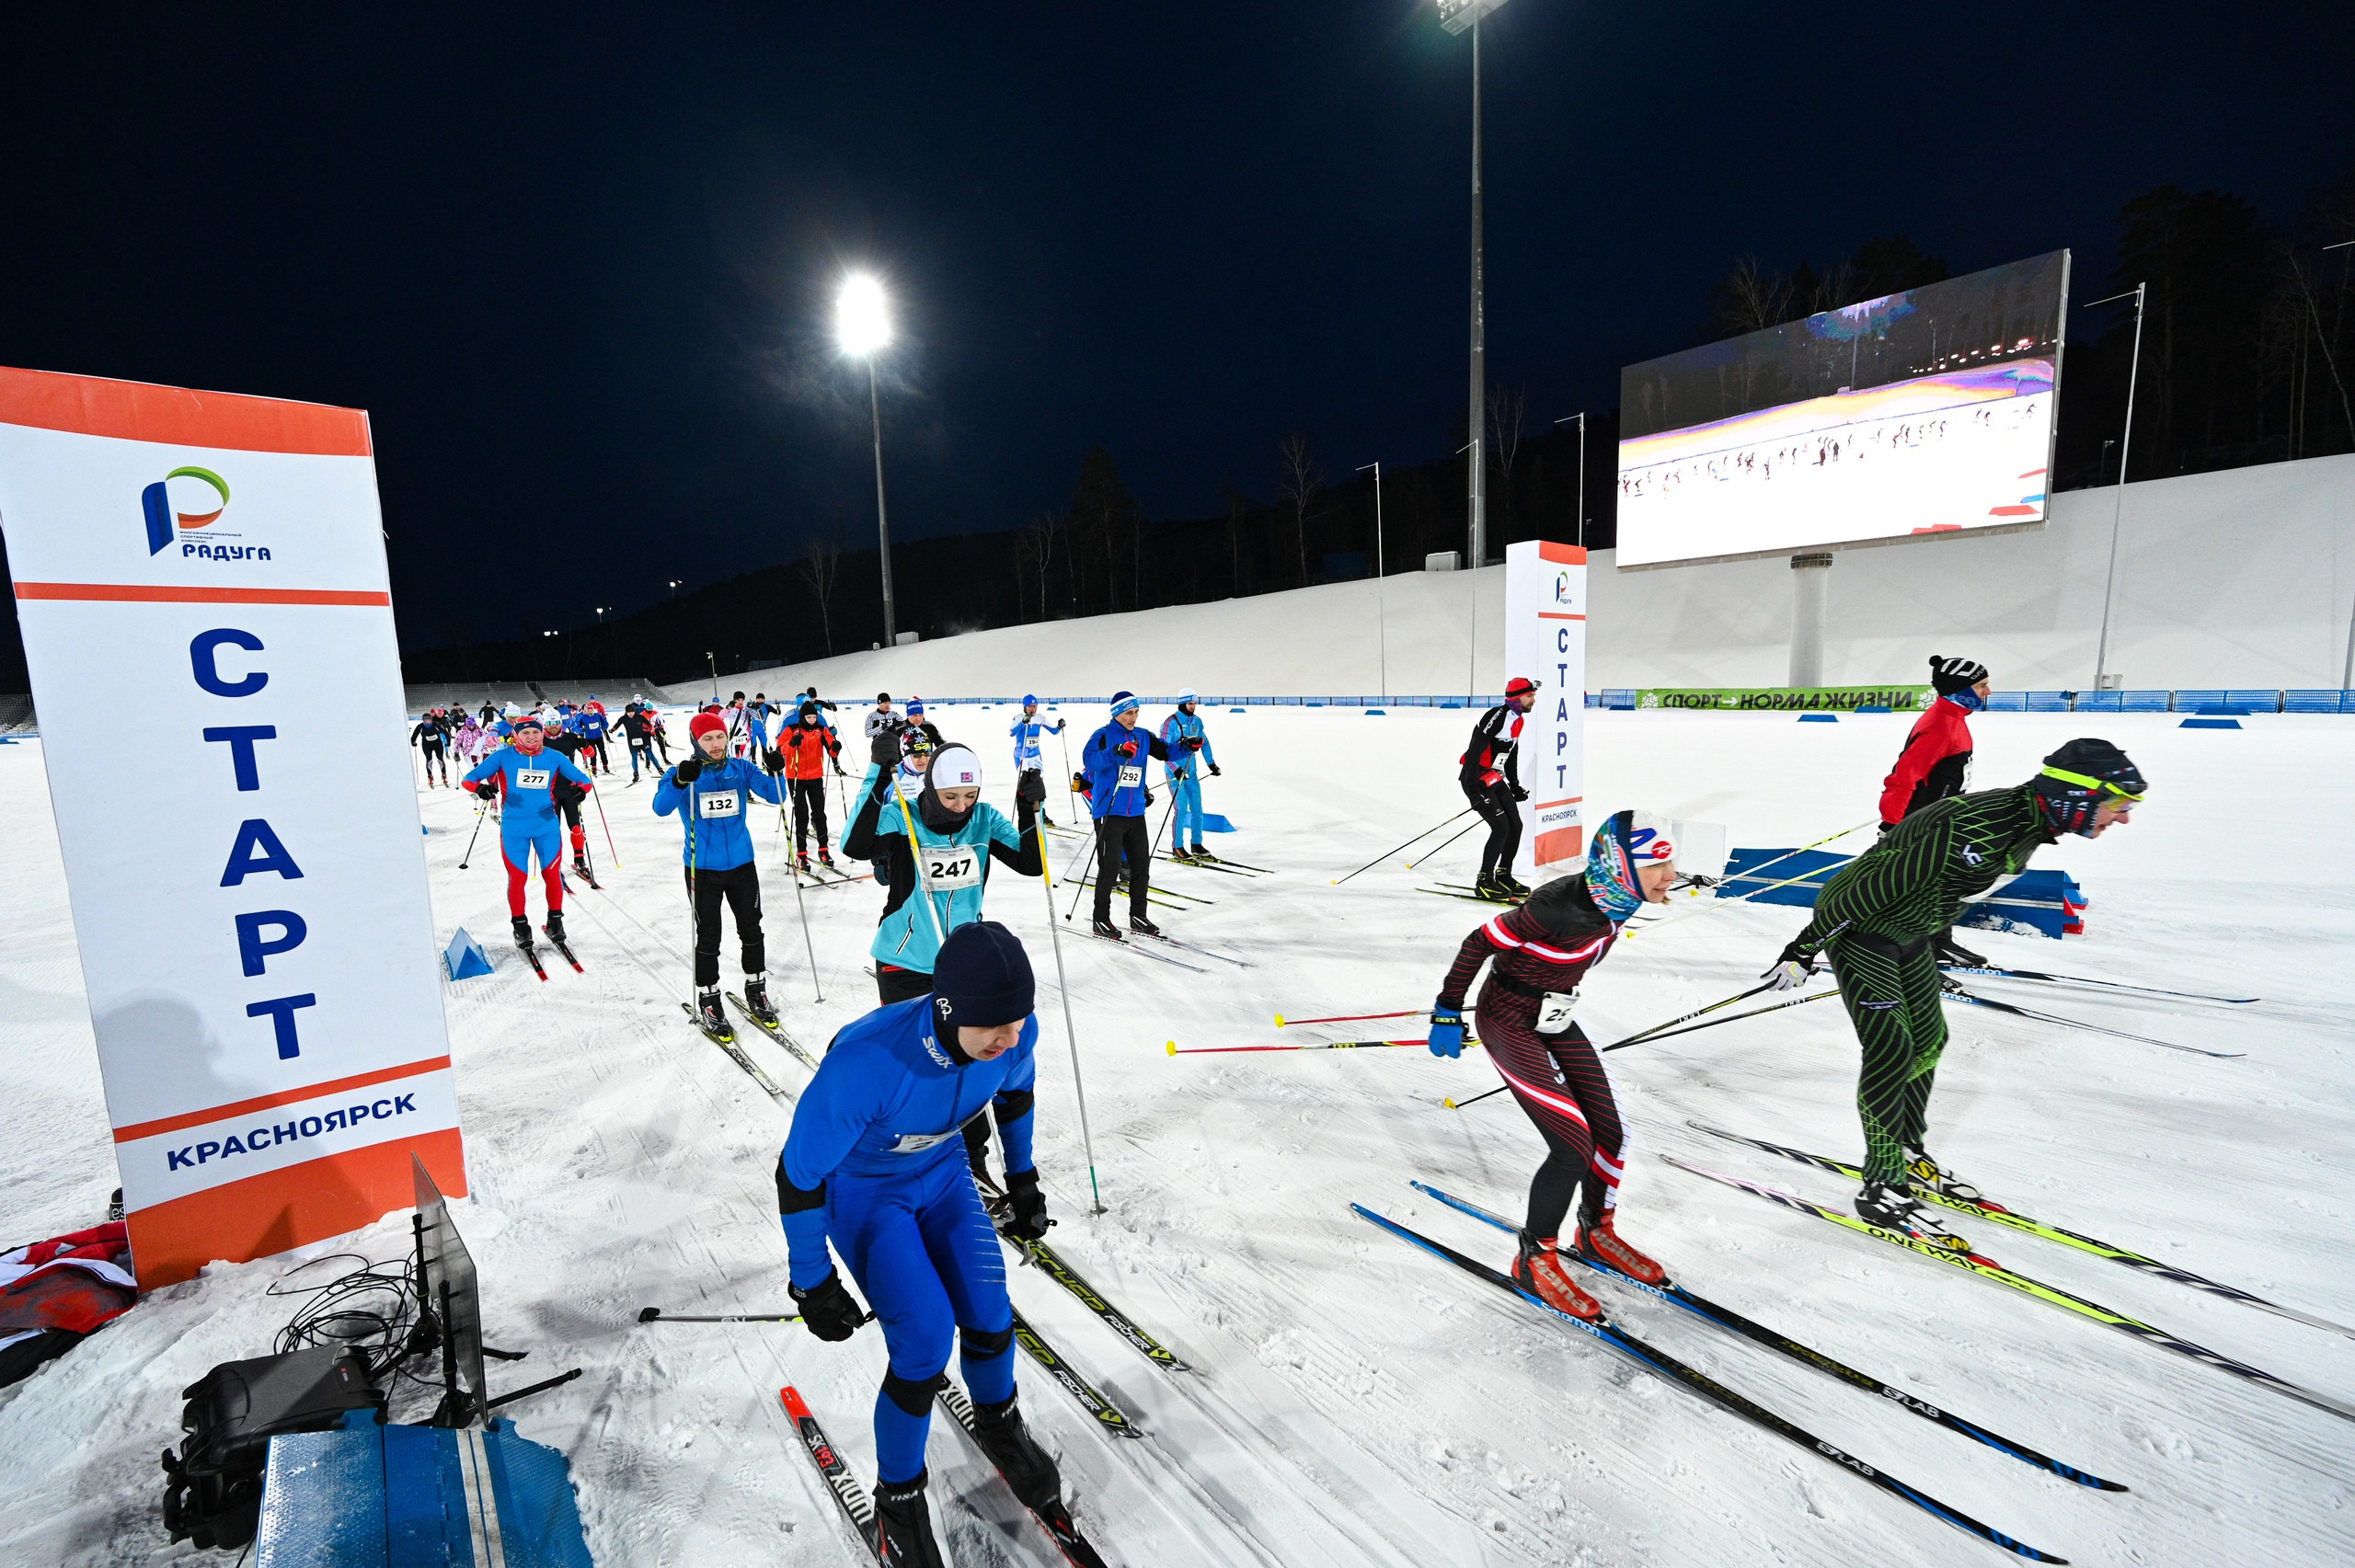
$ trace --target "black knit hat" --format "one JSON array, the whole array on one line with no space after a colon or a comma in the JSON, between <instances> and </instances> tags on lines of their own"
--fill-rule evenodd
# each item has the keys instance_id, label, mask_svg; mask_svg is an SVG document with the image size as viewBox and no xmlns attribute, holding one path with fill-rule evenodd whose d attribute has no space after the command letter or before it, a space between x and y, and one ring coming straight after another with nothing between
<instances>
[{"instance_id":1,"label":"black knit hat","mask_svg":"<svg viewBox=\"0 0 2355 1568\"><path fill-rule=\"evenodd\" d=\"M987 1027L1023 1020L1033 1011L1035 993L1034 973L1021 943L1005 925L994 921L976 921L956 928L940 946L935 963L933 993L935 1016L941 1028L961 1025Z\"/></svg>"},{"instance_id":2,"label":"black knit hat","mask_svg":"<svg viewBox=\"0 0 2355 1568\"><path fill-rule=\"evenodd\" d=\"M1984 665L1966 658L1950 658L1933 655L1928 661L1932 675L1932 684L1939 696L1949 696L1967 689L1988 678L1989 672Z\"/></svg>"}]
</instances>

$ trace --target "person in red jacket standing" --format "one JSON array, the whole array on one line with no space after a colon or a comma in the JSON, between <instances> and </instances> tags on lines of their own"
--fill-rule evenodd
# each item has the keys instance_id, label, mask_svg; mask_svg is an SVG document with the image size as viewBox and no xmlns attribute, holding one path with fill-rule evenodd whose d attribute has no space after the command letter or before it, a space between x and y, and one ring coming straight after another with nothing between
<instances>
[{"instance_id":1,"label":"person in red jacket standing","mask_svg":"<svg viewBox=\"0 0 2355 1568\"><path fill-rule=\"evenodd\" d=\"M1907 817L1931 804L1964 793L1973 746L1967 715L1983 708L1990 691L1989 672L1984 665L1966 658L1931 656L1928 661L1936 697L1913 725L1893 769L1885 780L1879 804L1880 832L1885 835ZM1955 944L1950 927L1933 940L1938 960L1977 968L1987 963L1983 956Z\"/></svg>"}]
</instances>

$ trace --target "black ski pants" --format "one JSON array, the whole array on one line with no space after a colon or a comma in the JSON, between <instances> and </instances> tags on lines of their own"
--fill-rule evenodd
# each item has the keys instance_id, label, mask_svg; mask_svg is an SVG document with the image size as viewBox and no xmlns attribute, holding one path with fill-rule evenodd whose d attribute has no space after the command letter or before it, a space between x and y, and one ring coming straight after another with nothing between
<instances>
[{"instance_id":1,"label":"black ski pants","mask_svg":"<svg viewBox=\"0 0 2355 1568\"><path fill-rule=\"evenodd\" d=\"M603 736L586 738L585 750L593 753L597 770L608 774L612 772L606 739Z\"/></svg>"},{"instance_id":2,"label":"black ski pants","mask_svg":"<svg viewBox=\"0 0 2355 1568\"><path fill-rule=\"evenodd\" d=\"M822 778L789 780L797 852L807 852L810 825L814 820L819 846L823 850L831 847L826 812L824 782Z\"/></svg>"},{"instance_id":3,"label":"black ski pants","mask_svg":"<svg viewBox=\"0 0 2355 1568\"><path fill-rule=\"evenodd\" d=\"M709 990L718 985L718 959L721 905L724 899L732 915L741 945L741 968L746 975L761 974L765 968L760 887L755 864L750 863L726 870L698 869L684 873L693 912L695 944L695 982L697 990Z\"/></svg>"},{"instance_id":4,"label":"black ski pants","mask_svg":"<svg viewBox=\"0 0 2355 1568\"><path fill-rule=\"evenodd\" d=\"M879 963L877 969L878 1004L886 1006L915 997L929 995L933 989L933 976L925 972ZM985 1173L989 1136L987 1117L977 1113L963 1125L962 1132L970 1165L978 1173Z\"/></svg>"},{"instance_id":5,"label":"black ski pants","mask_svg":"<svg viewBox=\"0 0 2355 1568\"><path fill-rule=\"evenodd\" d=\"M1125 855L1132 919L1148 919L1150 841L1144 817L1141 816L1106 816L1096 822L1098 848L1095 881L1094 915L1095 921L1109 923L1113 877L1119 874Z\"/></svg>"},{"instance_id":6,"label":"black ski pants","mask_svg":"<svg viewBox=\"0 0 2355 1568\"><path fill-rule=\"evenodd\" d=\"M1534 1032L1535 1009L1529 1001L1496 991L1491 981L1476 1013L1479 1036L1495 1068L1545 1140L1548 1154L1531 1183L1525 1223L1529 1235L1540 1239L1560 1236L1574 1198L1579 1199L1580 1223L1591 1227L1615 1207L1629 1133L1608 1072L1595 1047L1575 1021L1562 1033L1541 1036Z\"/></svg>"},{"instance_id":7,"label":"black ski pants","mask_svg":"<svg viewBox=\"0 0 2355 1568\"><path fill-rule=\"evenodd\" d=\"M424 775L430 784L433 780L437 767L440 771L442 783L445 785L450 782L444 746L439 741L428 740L420 744Z\"/></svg>"},{"instance_id":8,"label":"black ski pants","mask_svg":"<svg viewBox=\"0 0 2355 1568\"><path fill-rule=\"evenodd\" d=\"M1836 938L1825 948L1863 1051L1856 1099L1867 1145L1865 1179L1901 1188L1905 1182L1906 1146L1921 1147L1925 1134L1927 1104L1947 1036L1936 959L1929 937L1901 944L1867 933Z\"/></svg>"},{"instance_id":9,"label":"black ski pants","mask_svg":"<svg viewBox=\"0 0 2355 1568\"><path fill-rule=\"evenodd\" d=\"M1500 781L1490 785L1465 779L1461 784L1471 806L1489 826L1489 836L1483 849L1479 879L1483 881L1499 873L1511 876L1522 834L1522 814L1509 786Z\"/></svg>"}]
</instances>

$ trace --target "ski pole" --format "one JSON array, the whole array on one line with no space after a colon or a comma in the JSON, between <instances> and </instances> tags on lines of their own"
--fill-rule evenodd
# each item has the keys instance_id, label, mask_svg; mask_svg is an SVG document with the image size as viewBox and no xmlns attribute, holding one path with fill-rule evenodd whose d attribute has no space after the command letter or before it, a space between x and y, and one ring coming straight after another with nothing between
<instances>
[{"instance_id":1,"label":"ski pole","mask_svg":"<svg viewBox=\"0 0 2355 1568\"><path fill-rule=\"evenodd\" d=\"M1067 736L1064 722L1060 720L1057 731L1059 742L1064 761L1063 771L1066 785L1068 819L1076 824L1077 817L1074 782L1074 775L1069 765Z\"/></svg>"},{"instance_id":2,"label":"ski pole","mask_svg":"<svg viewBox=\"0 0 2355 1568\"><path fill-rule=\"evenodd\" d=\"M600 815L601 826L606 834L614 866L618 869L621 864L611 831L609 822L602 807L602 798L592 787L591 794L592 800L596 805ZM610 767L605 772L610 777Z\"/></svg>"},{"instance_id":3,"label":"ski pole","mask_svg":"<svg viewBox=\"0 0 2355 1568\"><path fill-rule=\"evenodd\" d=\"M1042 832L1034 822L1031 830L1041 866L1042 890L1049 908L1051 939L1055 956L1059 989L1066 1022L1067 1040L1074 1068L1075 1095L1083 1134L1084 1148L1087 1157L1095 1214L1100 1216L1107 1211L1102 1204L1082 1081L1081 1067L1058 924L1053 918L1051 868Z\"/></svg>"},{"instance_id":4,"label":"ski pole","mask_svg":"<svg viewBox=\"0 0 2355 1568\"><path fill-rule=\"evenodd\" d=\"M1288 1019L1282 1014L1274 1015L1275 1025L1279 1027L1378 1020L1421 1015L1426 1010L1413 1009L1396 1012L1360 1015L1339 1015L1319 1018Z\"/></svg>"},{"instance_id":5,"label":"ski pole","mask_svg":"<svg viewBox=\"0 0 2355 1568\"><path fill-rule=\"evenodd\" d=\"M460 870L467 869L472 850L478 836L482 820L490 804L487 798L478 807L474 830L470 837L466 851L458 865Z\"/></svg>"},{"instance_id":6,"label":"ski pole","mask_svg":"<svg viewBox=\"0 0 2355 1568\"><path fill-rule=\"evenodd\" d=\"M1669 1029L1664 1026L1660 1033L1648 1033L1599 1049L1614 1049L1640 1041L1653 1042L1794 1006L1827 999L1840 994L1836 988L1790 999L1757 1008L1680 1028ZM1505 1085L1461 1102L1450 1100L1442 1102L1448 1108L1458 1109L1502 1092Z\"/></svg>"},{"instance_id":7,"label":"ski pole","mask_svg":"<svg viewBox=\"0 0 2355 1568\"><path fill-rule=\"evenodd\" d=\"M810 931L801 881L797 865L788 865L788 872L796 891L797 907L805 934L805 947L809 956L816 1001L822 1005L824 999L814 952L814 943Z\"/></svg>"},{"instance_id":8,"label":"ski pole","mask_svg":"<svg viewBox=\"0 0 2355 1568\"><path fill-rule=\"evenodd\" d=\"M641 1310L637 1320L640 1323L658 1322L710 1323L729 1322L790 1322L803 1321L800 1313L691 1315L666 1313L661 1308L649 1306Z\"/></svg>"},{"instance_id":9,"label":"ski pole","mask_svg":"<svg viewBox=\"0 0 2355 1568\"><path fill-rule=\"evenodd\" d=\"M1599 1051L1616 1050L1654 1036L1677 1026L1772 989L1773 982L1769 980L1744 991L1598 1048Z\"/></svg>"},{"instance_id":10,"label":"ski pole","mask_svg":"<svg viewBox=\"0 0 2355 1568\"><path fill-rule=\"evenodd\" d=\"M1656 932L1669 925L1702 917L1713 910L1756 898L1766 893L1807 879L1813 872L1802 873L1728 898L1720 898L1700 910L1660 922L1648 929ZM1873 823L1869 819L1745 870L1742 875L1746 878L1763 869L1858 831ZM1629 927L1624 934L1635 935L1635 928Z\"/></svg>"},{"instance_id":11,"label":"ski pole","mask_svg":"<svg viewBox=\"0 0 2355 1568\"><path fill-rule=\"evenodd\" d=\"M1468 807L1439 824L1416 834L1407 841L1345 876L1333 881L1330 885L1338 886L1393 855L1400 853L1415 843L1455 821L1473 808Z\"/></svg>"},{"instance_id":12,"label":"ski pole","mask_svg":"<svg viewBox=\"0 0 2355 1568\"><path fill-rule=\"evenodd\" d=\"M1404 863L1404 869L1413 870L1418 864L1425 864L1466 834L1484 825L1485 818L1467 826L1422 856L1420 862Z\"/></svg>"},{"instance_id":13,"label":"ski pole","mask_svg":"<svg viewBox=\"0 0 2355 1568\"><path fill-rule=\"evenodd\" d=\"M1087 870L1095 864L1098 845L1092 841L1086 853L1087 865L1083 867L1079 877L1075 879L1075 889L1071 907L1063 918L1068 922L1075 913L1076 906L1087 884Z\"/></svg>"},{"instance_id":14,"label":"ski pole","mask_svg":"<svg viewBox=\"0 0 2355 1568\"><path fill-rule=\"evenodd\" d=\"M1148 861L1157 851L1161 832L1167 828L1173 815L1177 797L1177 785L1173 783L1168 785L1171 797L1165 812L1163 822L1156 827L1154 838L1148 849Z\"/></svg>"},{"instance_id":15,"label":"ski pole","mask_svg":"<svg viewBox=\"0 0 2355 1568\"><path fill-rule=\"evenodd\" d=\"M1179 1047L1172 1040L1166 1045L1166 1053L1172 1057L1187 1054L1221 1054L1245 1052L1293 1051L1375 1047L1398 1047L1428 1046L1427 1037L1392 1040L1352 1040L1277 1045L1217 1047ZM1476 1037L1467 1037L1463 1043L1467 1049L1482 1044Z\"/></svg>"},{"instance_id":16,"label":"ski pole","mask_svg":"<svg viewBox=\"0 0 2355 1568\"><path fill-rule=\"evenodd\" d=\"M936 941L936 949L945 942L945 935L929 890L925 885L925 872L921 846L917 839L911 812L904 795L894 780L891 786L902 812L911 852L914 896L922 900ZM985 853L983 850L976 850L975 853Z\"/></svg>"}]
</instances>

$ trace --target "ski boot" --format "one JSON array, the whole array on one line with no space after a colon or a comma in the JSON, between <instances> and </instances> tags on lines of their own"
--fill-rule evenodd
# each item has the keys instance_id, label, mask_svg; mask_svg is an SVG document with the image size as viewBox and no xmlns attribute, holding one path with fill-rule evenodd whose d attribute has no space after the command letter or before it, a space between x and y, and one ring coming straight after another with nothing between
<instances>
[{"instance_id":1,"label":"ski boot","mask_svg":"<svg viewBox=\"0 0 2355 1568\"><path fill-rule=\"evenodd\" d=\"M925 1493L929 1471L921 1470L913 1480L897 1483L879 1482L874 1493L876 1539L873 1545L879 1561L889 1568L944 1568L945 1561L933 1533Z\"/></svg>"},{"instance_id":2,"label":"ski boot","mask_svg":"<svg viewBox=\"0 0 2355 1568\"><path fill-rule=\"evenodd\" d=\"M1218 858L1213 854L1201 843L1195 843L1189 853L1192 859L1197 864L1216 864Z\"/></svg>"},{"instance_id":3,"label":"ski boot","mask_svg":"<svg viewBox=\"0 0 2355 1568\"><path fill-rule=\"evenodd\" d=\"M562 944L568 940L562 910L552 909L547 911L545 925L546 933L552 942Z\"/></svg>"},{"instance_id":4,"label":"ski boot","mask_svg":"<svg viewBox=\"0 0 2355 1568\"><path fill-rule=\"evenodd\" d=\"M1061 1505L1060 1475L1055 1460L1039 1445L1023 1422L1015 1399L1010 1398L1000 1405L974 1405L974 1436L998 1467L1019 1501L1033 1510L1055 1511Z\"/></svg>"},{"instance_id":5,"label":"ski boot","mask_svg":"<svg viewBox=\"0 0 2355 1568\"><path fill-rule=\"evenodd\" d=\"M1476 897L1493 902L1512 902L1517 901L1506 882L1494 876L1485 876L1478 878L1474 886Z\"/></svg>"},{"instance_id":6,"label":"ski boot","mask_svg":"<svg viewBox=\"0 0 2355 1568\"><path fill-rule=\"evenodd\" d=\"M1039 819L1043 826L1050 828L1053 828L1059 825L1041 809Z\"/></svg>"},{"instance_id":7,"label":"ski boot","mask_svg":"<svg viewBox=\"0 0 2355 1568\"><path fill-rule=\"evenodd\" d=\"M721 993L716 989L699 990L697 994L696 1016L699 1025L710 1034L723 1038L731 1036L732 1033L722 1007Z\"/></svg>"},{"instance_id":8,"label":"ski boot","mask_svg":"<svg viewBox=\"0 0 2355 1568\"><path fill-rule=\"evenodd\" d=\"M1497 884L1504 889L1506 896L1517 901L1525 901L1530 895L1531 888L1505 871L1500 870L1494 878Z\"/></svg>"},{"instance_id":9,"label":"ski boot","mask_svg":"<svg viewBox=\"0 0 2355 1568\"><path fill-rule=\"evenodd\" d=\"M833 858L828 848L821 845L816 858L820 864L831 870L839 871L840 869Z\"/></svg>"},{"instance_id":10,"label":"ski boot","mask_svg":"<svg viewBox=\"0 0 2355 1568\"><path fill-rule=\"evenodd\" d=\"M1139 915L1132 914L1130 918L1130 930L1144 935L1158 937L1163 934L1159 927L1146 917Z\"/></svg>"},{"instance_id":11,"label":"ski boot","mask_svg":"<svg viewBox=\"0 0 2355 1568\"><path fill-rule=\"evenodd\" d=\"M1972 969L1988 967L1988 961L1984 956L1954 942L1951 926L1932 939L1932 948L1936 962L1941 965Z\"/></svg>"},{"instance_id":12,"label":"ski boot","mask_svg":"<svg viewBox=\"0 0 2355 1568\"><path fill-rule=\"evenodd\" d=\"M1921 1202L1906 1191L1867 1180L1854 1203L1855 1213L1870 1225L1903 1233L1946 1251L1966 1253L1972 1250L1967 1239L1945 1228L1937 1219L1924 1212Z\"/></svg>"},{"instance_id":13,"label":"ski boot","mask_svg":"<svg viewBox=\"0 0 2355 1568\"><path fill-rule=\"evenodd\" d=\"M1905 1146L1907 1179L1913 1188L1970 1203L1980 1202L1983 1198L1981 1190L1942 1167L1918 1145Z\"/></svg>"},{"instance_id":14,"label":"ski boot","mask_svg":"<svg viewBox=\"0 0 2355 1568\"><path fill-rule=\"evenodd\" d=\"M571 867L574 872L585 879L589 878L592 874L583 853L576 853L572 859Z\"/></svg>"},{"instance_id":15,"label":"ski boot","mask_svg":"<svg viewBox=\"0 0 2355 1568\"><path fill-rule=\"evenodd\" d=\"M1177 845L1170 853L1169 858L1174 864L1193 864L1195 853Z\"/></svg>"},{"instance_id":16,"label":"ski boot","mask_svg":"<svg viewBox=\"0 0 2355 1568\"><path fill-rule=\"evenodd\" d=\"M1092 921L1091 931L1094 935L1117 942L1125 940L1118 927L1109 920L1099 918Z\"/></svg>"},{"instance_id":17,"label":"ski boot","mask_svg":"<svg viewBox=\"0 0 2355 1568\"><path fill-rule=\"evenodd\" d=\"M517 915L512 918L511 923L514 941L521 946L528 948L534 944L534 931L526 916Z\"/></svg>"},{"instance_id":18,"label":"ski boot","mask_svg":"<svg viewBox=\"0 0 2355 1568\"><path fill-rule=\"evenodd\" d=\"M1615 1231L1614 1210L1605 1209L1599 1218L1581 1224L1577 1243L1580 1253L1645 1285L1660 1286L1667 1282L1666 1271L1659 1263L1626 1243Z\"/></svg>"},{"instance_id":19,"label":"ski boot","mask_svg":"<svg viewBox=\"0 0 2355 1568\"><path fill-rule=\"evenodd\" d=\"M775 1025L778 1020L778 1015L768 996L764 973L749 975L745 978L743 997L747 1009L754 1018L765 1025Z\"/></svg>"},{"instance_id":20,"label":"ski boot","mask_svg":"<svg viewBox=\"0 0 2355 1568\"><path fill-rule=\"evenodd\" d=\"M810 857L806 851L797 852L796 860L797 869L801 876L808 876L814 875Z\"/></svg>"},{"instance_id":21,"label":"ski boot","mask_svg":"<svg viewBox=\"0 0 2355 1568\"><path fill-rule=\"evenodd\" d=\"M1534 1239L1523 1232L1511 1271L1512 1278L1553 1308L1586 1322L1599 1322L1603 1315L1601 1304L1570 1278L1557 1253L1554 1239Z\"/></svg>"}]
</instances>

